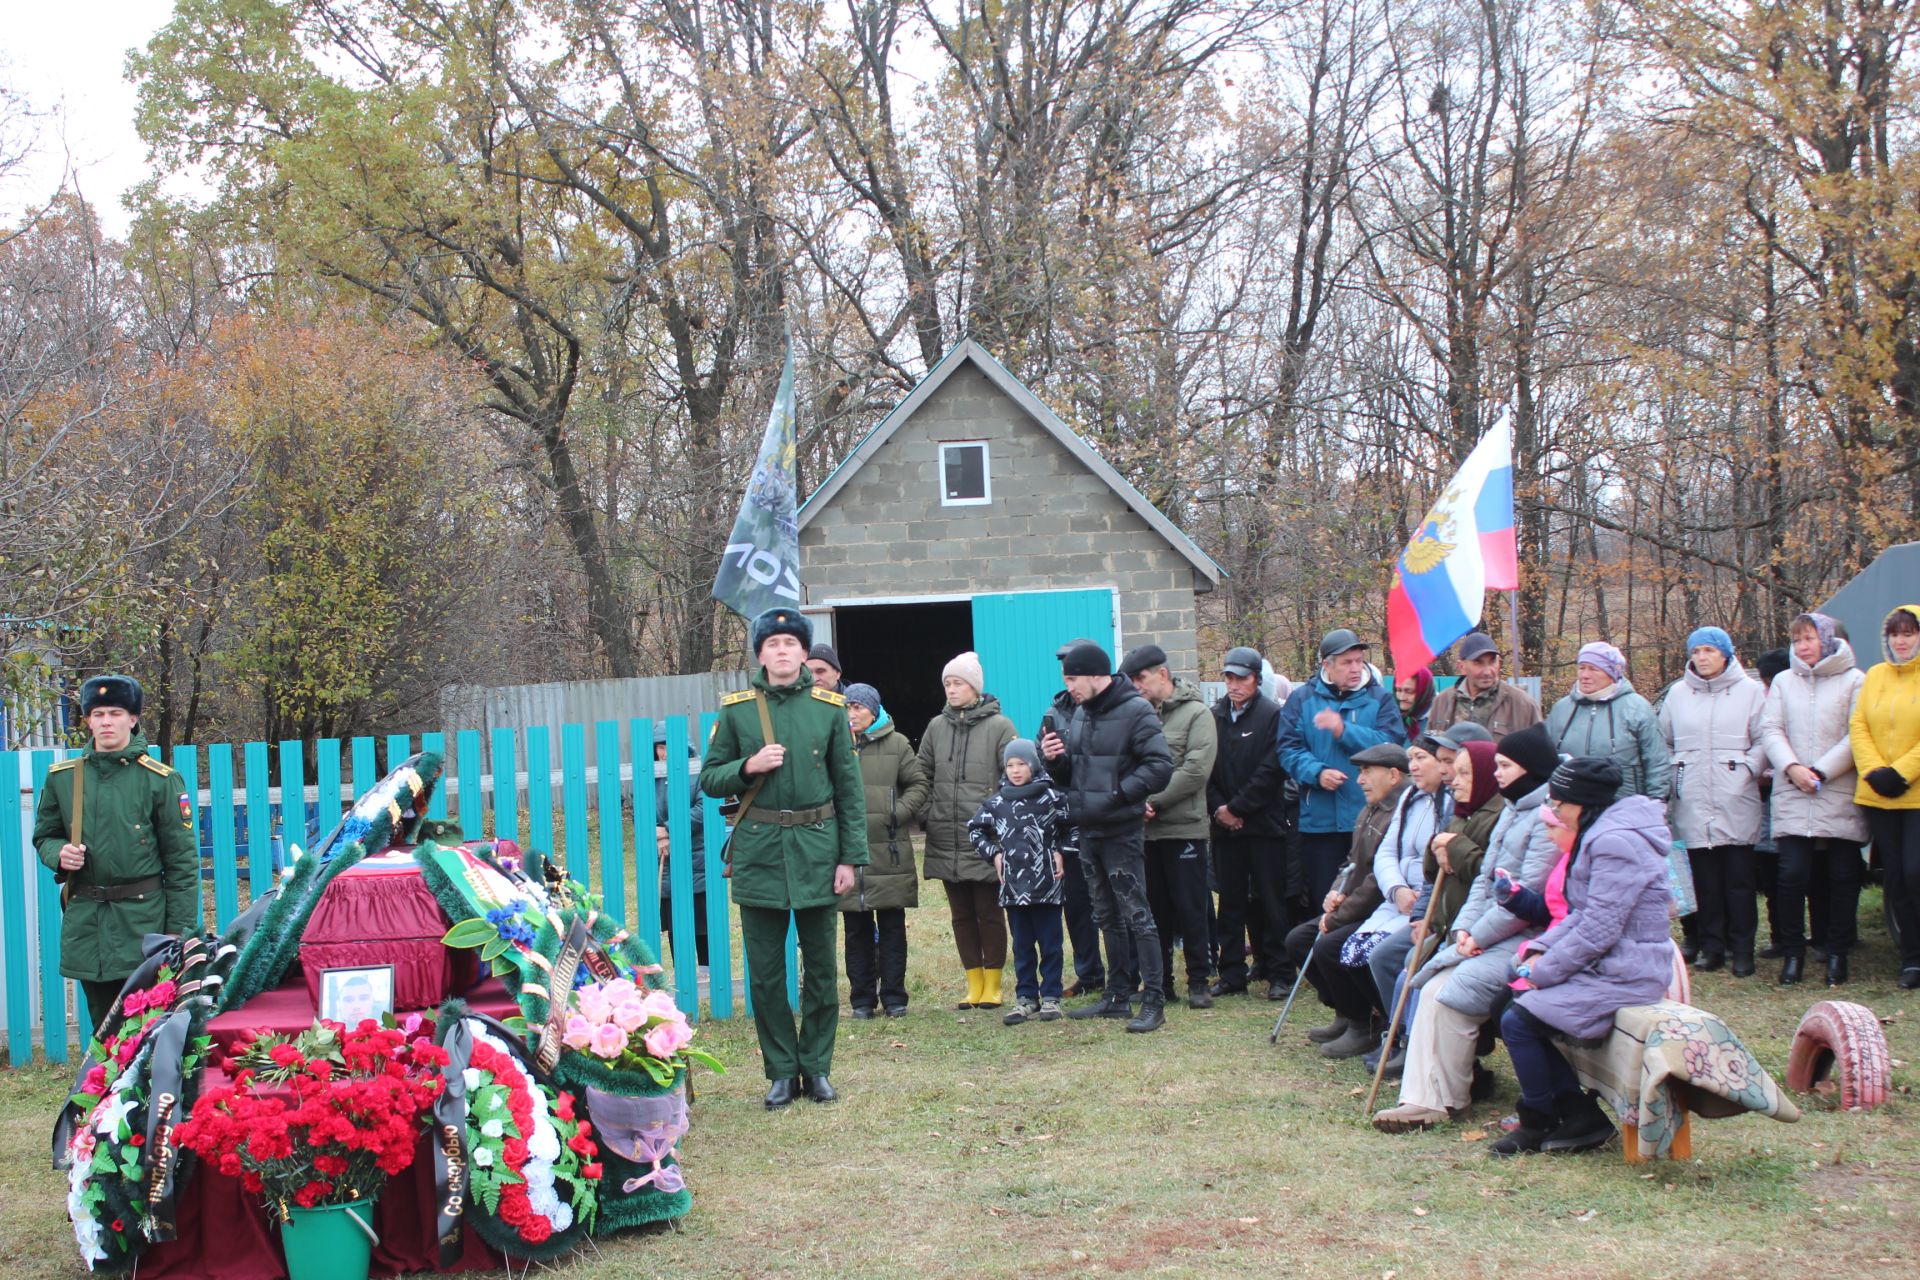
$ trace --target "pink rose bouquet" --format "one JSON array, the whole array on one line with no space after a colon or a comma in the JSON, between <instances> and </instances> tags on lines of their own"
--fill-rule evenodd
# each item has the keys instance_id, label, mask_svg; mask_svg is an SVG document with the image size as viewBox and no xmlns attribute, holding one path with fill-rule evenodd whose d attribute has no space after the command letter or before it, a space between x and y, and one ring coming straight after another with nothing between
<instances>
[{"instance_id":1,"label":"pink rose bouquet","mask_svg":"<svg viewBox=\"0 0 1920 1280\"><path fill-rule=\"evenodd\" d=\"M690 1047L694 1029L666 991L645 989L624 978L610 981L589 983L573 992L573 1007L564 1026L563 1043L569 1048L599 1058L615 1069L644 1070L659 1084L671 1084L677 1071L696 1061L720 1073L725 1069L711 1055Z\"/></svg>"}]
</instances>

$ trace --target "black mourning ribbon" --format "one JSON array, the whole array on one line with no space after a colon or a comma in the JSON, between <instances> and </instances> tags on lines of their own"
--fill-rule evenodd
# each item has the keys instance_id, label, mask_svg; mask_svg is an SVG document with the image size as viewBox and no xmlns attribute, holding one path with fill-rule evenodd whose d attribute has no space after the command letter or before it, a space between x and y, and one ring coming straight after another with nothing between
<instances>
[{"instance_id":1,"label":"black mourning ribbon","mask_svg":"<svg viewBox=\"0 0 1920 1280\"><path fill-rule=\"evenodd\" d=\"M172 1138L173 1129L183 1118L185 1081L182 1067L196 1004L206 1003L202 996L180 1006L153 1032L143 1160L145 1165L148 1211L153 1223L148 1235L152 1242L175 1239L175 1201L180 1153Z\"/></svg>"},{"instance_id":2,"label":"black mourning ribbon","mask_svg":"<svg viewBox=\"0 0 1920 1280\"><path fill-rule=\"evenodd\" d=\"M470 1062L474 1039L466 1015L442 1016L437 1032L438 1043L450 1055L444 1071L444 1086L432 1109L435 1126L432 1141L439 1268L444 1271L454 1268L461 1256L463 1244L462 1215L470 1198L469 1157L465 1136L469 1104L464 1074Z\"/></svg>"}]
</instances>

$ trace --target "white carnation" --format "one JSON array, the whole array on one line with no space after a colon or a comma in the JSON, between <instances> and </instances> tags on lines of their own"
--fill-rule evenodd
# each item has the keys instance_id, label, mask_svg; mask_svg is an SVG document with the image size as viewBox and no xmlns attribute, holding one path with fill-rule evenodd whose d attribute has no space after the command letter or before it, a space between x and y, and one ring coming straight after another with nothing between
<instances>
[{"instance_id":1,"label":"white carnation","mask_svg":"<svg viewBox=\"0 0 1920 1280\"><path fill-rule=\"evenodd\" d=\"M534 1133L528 1144L530 1155L536 1159L550 1164L559 1159L562 1149L561 1143L556 1130L551 1123L537 1125Z\"/></svg>"},{"instance_id":2,"label":"white carnation","mask_svg":"<svg viewBox=\"0 0 1920 1280\"><path fill-rule=\"evenodd\" d=\"M560 1201L555 1212L550 1217L553 1228L556 1232L564 1232L572 1225L574 1217L570 1204Z\"/></svg>"}]
</instances>

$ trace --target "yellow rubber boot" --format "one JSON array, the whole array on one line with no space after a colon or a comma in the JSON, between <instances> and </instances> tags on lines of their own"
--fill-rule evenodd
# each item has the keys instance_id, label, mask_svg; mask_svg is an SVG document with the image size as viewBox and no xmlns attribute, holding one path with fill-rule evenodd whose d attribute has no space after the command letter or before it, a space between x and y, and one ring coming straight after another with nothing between
<instances>
[{"instance_id":1,"label":"yellow rubber boot","mask_svg":"<svg viewBox=\"0 0 1920 1280\"><path fill-rule=\"evenodd\" d=\"M976 1002L976 1007L987 1008L996 1008L1002 1005L1002 968L988 968L980 971L983 975L982 994Z\"/></svg>"},{"instance_id":2,"label":"yellow rubber boot","mask_svg":"<svg viewBox=\"0 0 1920 1280\"><path fill-rule=\"evenodd\" d=\"M957 1007L962 1010L977 1007L983 999L985 970L978 968L966 969L967 987L967 994Z\"/></svg>"}]
</instances>

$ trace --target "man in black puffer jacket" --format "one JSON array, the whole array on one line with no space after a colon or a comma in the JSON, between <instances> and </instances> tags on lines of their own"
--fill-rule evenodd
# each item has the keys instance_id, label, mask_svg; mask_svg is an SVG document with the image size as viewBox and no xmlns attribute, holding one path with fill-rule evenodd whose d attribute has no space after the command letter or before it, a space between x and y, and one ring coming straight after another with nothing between
<instances>
[{"instance_id":1,"label":"man in black puffer jacket","mask_svg":"<svg viewBox=\"0 0 1920 1280\"><path fill-rule=\"evenodd\" d=\"M1156 711L1125 676L1113 676L1110 655L1094 643L1074 645L1062 660L1063 676L1076 705L1064 734L1049 733L1040 745L1050 773L1067 791L1070 816L1081 833L1081 857L1096 920L1106 938L1109 959L1107 991L1098 1003L1073 1011L1071 1018L1129 1018L1130 993L1113 960L1128 944L1144 990L1141 1012L1127 1023L1129 1032L1150 1032L1164 1025L1165 988L1160 942L1145 892L1144 837L1146 799L1166 787L1174 772L1173 761Z\"/></svg>"},{"instance_id":2,"label":"man in black puffer jacket","mask_svg":"<svg viewBox=\"0 0 1920 1280\"><path fill-rule=\"evenodd\" d=\"M1263 662L1257 650L1240 646L1226 652L1222 669L1229 692L1214 705L1218 749L1208 788L1208 807L1212 822L1212 843L1219 895L1219 978L1210 991L1215 996L1245 991L1250 980L1242 937L1250 946L1272 998L1284 998L1288 991L1290 962L1283 947L1287 933L1288 845L1283 788L1288 780L1273 748L1281 706L1260 691Z\"/></svg>"}]
</instances>

